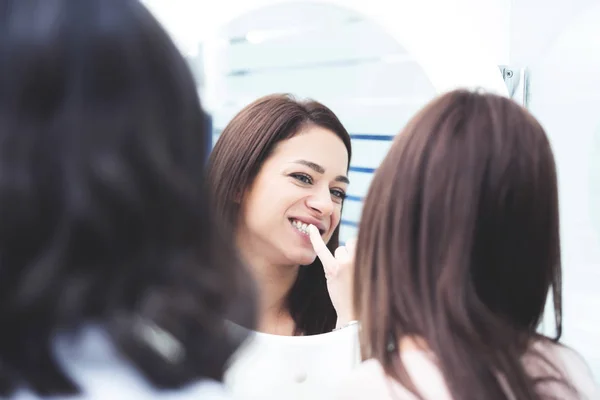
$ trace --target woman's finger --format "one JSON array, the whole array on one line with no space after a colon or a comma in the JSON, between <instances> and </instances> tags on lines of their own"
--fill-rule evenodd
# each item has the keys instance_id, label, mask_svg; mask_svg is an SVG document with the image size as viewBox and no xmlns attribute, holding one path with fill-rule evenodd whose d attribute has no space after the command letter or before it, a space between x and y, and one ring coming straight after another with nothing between
<instances>
[{"instance_id":1,"label":"woman's finger","mask_svg":"<svg viewBox=\"0 0 600 400\"><path fill-rule=\"evenodd\" d=\"M346 248L349 256L351 260L354 260L356 254L356 250L357 238L350 238L346 243Z\"/></svg>"},{"instance_id":2,"label":"woman's finger","mask_svg":"<svg viewBox=\"0 0 600 400\"><path fill-rule=\"evenodd\" d=\"M348 250L346 246L341 246L336 249L335 254L335 258L338 262L339 263L346 263L350 261L350 255Z\"/></svg>"},{"instance_id":3,"label":"woman's finger","mask_svg":"<svg viewBox=\"0 0 600 400\"><path fill-rule=\"evenodd\" d=\"M320 234L319 230L313 225L309 225L309 236L314 250L321 261L325 270L325 274L334 274L337 269L337 262L336 260L327 247Z\"/></svg>"}]
</instances>

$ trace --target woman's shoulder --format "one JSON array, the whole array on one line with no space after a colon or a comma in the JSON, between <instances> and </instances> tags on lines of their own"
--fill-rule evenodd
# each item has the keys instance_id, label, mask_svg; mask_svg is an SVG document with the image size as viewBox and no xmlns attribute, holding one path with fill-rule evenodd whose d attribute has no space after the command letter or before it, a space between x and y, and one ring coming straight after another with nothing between
<instances>
[{"instance_id":1,"label":"woman's shoulder","mask_svg":"<svg viewBox=\"0 0 600 400\"><path fill-rule=\"evenodd\" d=\"M357 327L349 327L344 329L319 335L303 336L280 336L254 332L250 336L248 340L233 357L225 377L226 387L235 395L240 397L266 400L283 398L290 399L331 399L335 394L340 382L360 361L360 353Z\"/></svg>"},{"instance_id":2,"label":"woman's shoulder","mask_svg":"<svg viewBox=\"0 0 600 400\"><path fill-rule=\"evenodd\" d=\"M574 349L563 344L557 343L547 340L540 340L534 344L533 348L547 358L560 372L567 381L582 395L583 399L600 399L600 388L597 383L590 368L582 356Z\"/></svg>"},{"instance_id":3,"label":"woman's shoulder","mask_svg":"<svg viewBox=\"0 0 600 400\"><path fill-rule=\"evenodd\" d=\"M203 379L183 387L171 390L156 390L141 373L122 357L104 330L96 326L89 326L81 330L76 336L59 334L53 339L53 350L61 367L76 384L80 388L81 394L67 399L97 400L104 399L157 399L184 400L191 399L226 400L230 398L223 385L219 382L207 379ZM27 388L22 388L10 400L28 400L43 399ZM61 396L53 396L53 400L61 400Z\"/></svg>"},{"instance_id":4,"label":"woman's shoulder","mask_svg":"<svg viewBox=\"0 0 600 400\"><path fill-rule=\"evenodd\" d=\"M64 397L58 396L53 396L52 400L80 400L129 399L149 399L190 400L200 399L207 400L233 400L220 383L208 380L199 382L182 389L159 392L153 390L149 387L144 388L136 387L128 384L124 385L119 384L113 385L108 382L104 382L103 386L90 386L85 382L80 382L82 391L81 395ZM46 397L41 397L26 389L21 389L9 399L12 400L42 400Z\"/></svg>"},{"instance_id":5,"label":"woman's shoulder","mask_svg":"<svg viewBox=\"0 0 600 400\"><path fill-rule=\"evenodd\" d=\"M354 400L374 398L385 400L415 400L416 398L413 394L393 378L387 375L381 363L374 359L367 359L348 375L340 389L338 400ZM427 398L442 400L449 398L446 386L442 376L432 360L424 351L407 351L402 354L402 360L412 381L422 394Z\"/></svg>"},{"instance_id":6,"label":"woman's shoulder","mask_svg":"<svg viewBox=\"0 0 600 400\"><path fill-rule=\"evenodd\" d=\"M368 359L356 367L344 380L339 392L338 400L354 400L374 398L385 400L389 399L406 400L411 400L415 398L411 393L392 378L388 376L380 362L374 359ZM562 375L576 390L582 399L600 399L600 390L589 367L580 354L570 347L544 340L534 343L533 349L548 359L553 365L559 369ZM426 398L437 399L450 399L443 377L436 365L426 353L421 351L409 351L402 354L402 360L414 384ZM552 390L559 391L564 389L552 386ZM566 398L570 398L565 394Z\"/></svg>"},{"instance_id":7,"label":"woman's shoulder","mask_svg":"<svg viewBox=\"0 0 600 400\"><path fill-rule=\"evenodd\" d=\"M390 383L380 363L374 359L368 359L359 365L343 380L338 393L337 400L354 400L374 398L383 400L392 399L392 394L389 390ZM400 400L404 400L404 397L396 397ZM410 400L410 397L405 398Z\"/></svg>"},{"instance_id":8,"label":"woman's shoulder","mask_svg":"<svg viewBox=\"0 0 600 400\"><path fill-rule=\"evenodd\" d=\"M335 365L346 364L351 368L359 362L360 355L358 331L357 327L353 326L340 330L317 335L303 336L281 336L252 331L245 341L232 358L233 362L237 364L268 362L273 367L276 360L281 360L288 364L288 360L294 360L298 363L307 363L311 364L331 362Z\"/></svg>"},{"instance_id":9,"label":"woman's shoulder","mask_svg":"<svg viewBox=\"0 0 600 400\"><path fill-rule=\"evenodd\" d=\"M222 383L210 380L203 380L187 388L181 389L175 393L171 393L164 397L170 400L193 400L197 399L210 400L234 400L225 389Z\"/></svg>"}]
</instances>

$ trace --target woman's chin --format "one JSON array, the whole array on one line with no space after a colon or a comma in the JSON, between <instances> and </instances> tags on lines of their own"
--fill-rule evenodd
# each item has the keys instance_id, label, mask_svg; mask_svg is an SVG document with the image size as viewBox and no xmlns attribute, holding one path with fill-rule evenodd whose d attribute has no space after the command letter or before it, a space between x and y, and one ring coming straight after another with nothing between
<instances>
[{"instance_id":1,"label":"woman's chin","mask_svg":"<svg viewBox=\"0 0 600 400\"><path fill-rule=\"evenodd\" d=\"M316 255L313 250L313 252L305 252L305 254L295 253L297 254L291 255L289 256L290 260L294 260L293 261L294 264L298 264L302 266L310 265L311 264L315 261L316 257Z\"/></svg>"}]
</instances>

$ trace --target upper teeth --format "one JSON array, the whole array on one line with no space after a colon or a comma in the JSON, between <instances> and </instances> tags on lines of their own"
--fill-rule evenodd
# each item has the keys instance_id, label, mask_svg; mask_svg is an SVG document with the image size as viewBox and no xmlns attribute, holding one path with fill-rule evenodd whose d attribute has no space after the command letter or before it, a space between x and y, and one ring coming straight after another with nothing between
<instances>
[{"instance_id":1,"label":"upper teeth","mask_svg":"<svg viewBox=\"0 0 600 400\"><path fill-rule=\"evenodd\" d=\"M303 223L297 220L293 220L292 223L293 226L297 229L303 233L308 234L309 232L308 227L311 225Z\"/></svg>"}]
</instances>

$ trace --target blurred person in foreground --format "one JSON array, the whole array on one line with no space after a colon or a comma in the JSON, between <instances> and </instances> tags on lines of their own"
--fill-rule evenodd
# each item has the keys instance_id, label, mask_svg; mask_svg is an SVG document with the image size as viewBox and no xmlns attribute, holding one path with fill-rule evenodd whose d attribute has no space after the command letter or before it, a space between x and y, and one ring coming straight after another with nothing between
<instances>
[{"instance_id":1,"label":"blurred person in foreground","mask_svg":"<svg viewBox=\"0 0 600 400\"><path fill-rule=\"evenodd\" d=\"M190 69L166 32L138 0L0 0L0 397L11 399L144 399L148 398L191 399L228 399L220 383L229 358L244 338L230 334L226 320L230 319L249 327L254 326L254 302L249 277L236 256L230 239L221 235L212 218L203 181L207 126Z\"/></svg>"}]
</instances>

